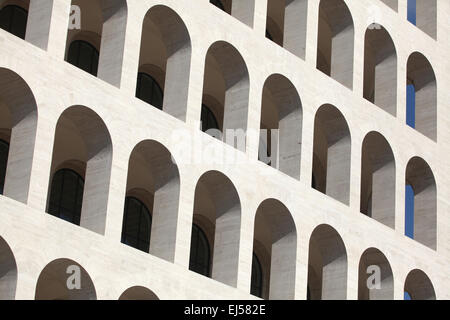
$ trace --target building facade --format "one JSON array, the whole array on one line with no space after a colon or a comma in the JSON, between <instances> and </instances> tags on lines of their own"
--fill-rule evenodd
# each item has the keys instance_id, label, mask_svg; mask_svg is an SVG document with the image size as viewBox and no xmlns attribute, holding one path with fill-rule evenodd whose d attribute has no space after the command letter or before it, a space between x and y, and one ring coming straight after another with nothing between
<instances>
[{"instance_id":1,"label":"building facade","mask_svg":"<svg viewBox=\"0 0 450 320\"><path fill-rule=\"evenodd\" d=\"M407 20L408 0L1 0L0 5L0 183L0 299L404 299L405 291L413 299L450 299L450 208L449 131L450 72L450 0L416 0L416 26ZM414 235L405 237L407 188L412 190ZM407 88L414 88L414 125L407 125Z\"/></svg>"}]
</instances>

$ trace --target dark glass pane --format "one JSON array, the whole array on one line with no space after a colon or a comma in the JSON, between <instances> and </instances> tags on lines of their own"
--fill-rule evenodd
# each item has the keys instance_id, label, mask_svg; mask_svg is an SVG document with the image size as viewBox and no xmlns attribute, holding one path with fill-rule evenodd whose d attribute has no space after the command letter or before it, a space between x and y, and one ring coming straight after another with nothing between
<instances>
[{"instance_id":1,"label":"dark glass pane","mask_svg":"<svg viewBox=\"0 0 450 320\"><path fill-rule=\"evenodd\" d=\"M251 294L259 297L262 298L262 287L263 283L262 268L258 258L257 257L255 253L253 253L252 267L251 282Z\"/></svg>"},{"instance_id":2,"label":"dark glass pane","mask_svg":"<svg viewBox=\"0 0 450 320\"><path fill-rule=\"evenodd\" d=\"M151 223L152 221L150 212L146 206L139 200L133 197L128 197L125 199L124 218L122 233L122 243L129 245L137 249L145 252L149 252L149 248L151 231Z\"/></svg>"},{"instance_id":3,"label":"dark glass pane","mask_svg":"<svg viewBox=\"0 0 450 320\"><path fill-rule=\"evenodd\" d=\"M1 28L20 38L25 39L26 28L27 22L27 18L28 14L26 10L18 6L12 5L8 5L3 8L0 12L0 28Z\"/></svg>"},{"instance_id":4,"label":"dark glass pane","mask_svg":"<svg viewBox=\"0 0 450 320\"><path fill-rule=\"evenodd\" d=\"M7 166L9 149L9 145L6 141L0 140L0 194L3 194L6 174L6 170Z\"/></svg>"},{"instance_id":5,"label":"dark glass pane","mask_svg":"<svg viewBox=\"0 0 450 320\"><path fill-rule=\"evenodd\" d=\"M196 272L205 276L209 277L210 261L210 248L209 243L204 232L194 223L192 227L190 259L189 270Z\"/></svg>"},{"instance_id":6,"label":"dark glass pane","mask_svg":"<svg viewBox=\"0 0 450 320\"><path fill-rule=\"evenodd\" d=\"M204 104L202 104L201 117L202 127L202 131L205 132L210 129L219 129L218 123L212 111Z\"/></svg>"},{"instance_id":7,"label":"dark glass pane","mask_svg":"<svg viewBox=\"0 0 450 320\"><path fill-rule=\"evenodd\" d=\"M210 3L214 5L224 11L225 11L225 9L221 1L219 0L210 0Z\"/></svg>"},{"instance_id":8,"label":"dark glass pane","mask_svg":"<svg viewBox=\"0 0 450 320\"><path fill-rule=\"evenodd\" d=\"M137 88L136 93L136 97L148 103L161 110L163 106L163 92L161 88L155 79L151 76L145 73L138 73Z\"/></svg>"},{"instance_id":9,"label":"dark glass pane","mask_svg":"<svg viewBox=\"0 0 450 320\"><path fill-rule=\"evenodd\" d=\"M99 54L95 47L89 43L85 41L79 40L72 42L69 48L67 59L68 62L89 73L95 76L97 76Z\"/></svg>"},{"instance_id":10,"label":"dark glass pane","mask_svg":"<svg viewBox=\"0 0 450 320\"><path fill-rule=\"evenodd\" d=\"M51 183L51 190L49 200L48 213L55 216L72 223L79 225L81 216L82 201L84 186L84 179L74 171L69 169L63 169L56 172Z\"/></svg>"}]
</instances>

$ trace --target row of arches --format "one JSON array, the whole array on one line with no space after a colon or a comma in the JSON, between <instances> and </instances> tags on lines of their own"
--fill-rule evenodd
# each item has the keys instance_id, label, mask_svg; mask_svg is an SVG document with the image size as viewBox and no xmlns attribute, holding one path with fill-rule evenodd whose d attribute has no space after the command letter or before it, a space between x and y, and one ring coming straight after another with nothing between
<instances>
[{"instance_id":1,"label":"row of arches","mask_svg":"<svg viewBox=\"0 0 450 320\"><path fill-rule=\"evenodd\" d=\"M346 299L347 266L345 246L337 233L331 226L321 225L315 229L310 239L309 250L307 300L329 299ZM265 299L292 299L293 295L295 272L295 261L289 261L288 253L294 251L294 247L288 245L294 238L285 236L278 236L268 257L261 255L263 249L254 247L251 283L251 294ZM46 265L40 273L36 282L35 295L35 300L97 300L97 295L94 283L87 270L77 262L67 258L55 259ZM394 298L393 277L392 270L388 261L382 252L374 248L369 248L361 256L358 273L359 278L358 299L363 300L389 300ZM13 252L5 240L0 237L0 300L15 300L18 274L16 261ZM430 280L424 272L418 269L413 269L407 276L405 281L404 290L409 299L420 300L432 300L436 299L435 291ZM119 300L159 300L158 296L145 286L134 286L126 290L120 295ZM378 278L379 282L373 287L369 285L372 266L377 267L380 274ZM190 270L209 276L203 272L208 265L194 265L191 260ZM277 259L287 258L287 268L279 268L283 265ZM197 254L202 254L201 250L210 249L199 246ZM286 292L282 286L283 282L289 285ZM282 277L277 277L277 272L285 272ZM270 202L262 205L271 206ZM200 228L197 232L204 232Z\"/></svg>"},{"instance_id":2,"label":"row of arches","mask_svg":"<svg viewBox=\"0 0 450 320\"><path fill-rule=\"evenodd\" d=\"M191 40L188 30L179 15L166 6L158 5L149 10L143 21L139 62L136 78L136 97L169 114L182 120L186 118L187 102L191 56ZM80 69L120 87L121 68L124 48L116 45L124 39L127 11L125 2L73 0L72 4L82 7L81 29L67 30L66 60ZM246 131L250 83L246 63L238 51L228 43L219 40L211 46L206 55L200 120L207 123L200 128L204 131L213 130L212 135L222 139L227 129ZM320 0L317 58L317 69L323 72L349 88L353 88L354 42L353 20L349 9L343 0ZM363 97L395 117L397 113L397 55L395 45L387 30L382 25L367 28L365 36L364 75ZM406 83L414 92L408 102L414 104L414 123L410 125L430 139L437 140L437 93L436 76L428 59L422 53L414 52L408 57ZM297 27L299 11L304 13L308 0L295 0L286 4L289 10L281 10L277 1L268 1L268 32L276 42L278 32L271 29L269 25L285 24L286 32L284 38L287 49L304 52L304 46L298 44L306 35L306 27ZM12 26L6 29L22 38L26 21L24 17L28 5L10 4L2 8L5 23ZM267 79L268 91L278 91L274 97L278 109L284 109L283 101L294 95L290 90L282 91L291 84L273 88L276 79ZM288 109L290 118L301 119L301 113L292 111L293 106L302 107L298 96ZM212 3L225 10L231 6L231 1L221 5L218 0ZM264 100L261 117L265 118L264 104L269 103ZM301 123L296 122L296 130L301 130ZM298 37L297 30L305 34ZM296 25L294 34L291 28Z\"/></svg>"}]
</instances>

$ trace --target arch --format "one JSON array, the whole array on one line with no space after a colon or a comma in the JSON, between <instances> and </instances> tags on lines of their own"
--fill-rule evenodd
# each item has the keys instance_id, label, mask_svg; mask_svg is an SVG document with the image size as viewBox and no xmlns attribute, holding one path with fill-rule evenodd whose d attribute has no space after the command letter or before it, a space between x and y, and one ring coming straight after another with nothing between
<instances>
[{"instance_id":1,"label":"arch","mask_svg":"<svg viewBox=\"0 0 450 320\"><path fill-rule=\"evenodd\" d=\"M9 0L7 1L1 1L4 2L0 4L0 28L24 40L26 33L28 16L28 12L30 4L30 0Z\"/></svg>"},{"instance_id":2,"label":"arch","mask_svg":"<svg viewBox=\"0 0 450 320\"><path fill-rule=\"evenodd\" d=\"M383 26L377 24L377 28L367 28L365 35L364 78L364 98L394 116L397 114L397 55L395 46L391 37L387 31Z\"/></svg>"},{"instance_id":3,"label":"arch","mask_svg":"<svg viewBox=\"0 0 450 320\"><path fill-rule=\"evenodd\" d=\"M194 222L201 226L204 232L212 238L210 242L212 250L212 266L211 277L216 280L235 287L237 284L237 280L239 257L240 231L241 219L241 206L239 196L231 180L223 174L217 171L208 171L201 176L196 185L194 203Z\"/></svg>"},{"instance_id":4,"label":"arch","mask_svg":"<svg viewBox=\"0 0 450 320\"><path fill-rule=\"evenodd\" d=\"M152 217L150 242L149 253L171 262L174 261L180 187L180 178L178 168L169 150L164 146L158 142L153 140L144 140L136 145L131 153L129 161L126 191L126 195L135 197L145 204L152 213Z\"/></svg>"},{"instance_id":5,"label":"arch","mask_svg":"<svg viewBox=\"0 0 450 320\"><path fill-rule=\"evenodd\" d=\"M277 200L273 199L267 199L260 204L255 215L254 232L254 239L253 252L264 251L268 257L260 260L262 268L266 279L263 279L263 298L277 300L294 299L295 293L296 261L297 239L297 232L295 224L291 214L284 204ZM260 258L265 258L261 254Z\"/></svg>"},{"instance_id":6,"label":"arch","mask_svg":"<svg viewBox=\"0 0 450 320\"><path fill-rule=\"evenodd\" d=\"M432 249L436 250L437 242L437 190L434 175L428 164L421 158L414 157L408 162L405 175L405 185L409 185L412 187L414 194L414 239Z\"/></svg>"},{"instance_id":7,"label":"arch","mask_svg":"<svg viewBox=\"0 0 450 320\"><path fill-rule=\"evenodd\" d=\"M431 281L427 275L423 271L418 269L413 269L408 275L405 281L404 291L408 293L412 301L413 300L436 300L435 290Z\"/></svg>"},{"instance_id":8,"label":"arch","mask_svg":"<svg viewBox=\"0 0 450 320\"><path fill-rule=\"evenodd\" d=\"M360 259L359 266L359 275L358 298L360 300L394 300L394 290L393 275L391 267L385 255L379 250L375 248L370 248L365 250ZM372 276L376 280L371 280ZM377 283L378 279L381 281Z\"/></svg>"},{"instance_id":9,"label":"arch","mask_svg":"<svg viewBox=\"0 0 450 320\"><path fill-rule=\"evenodd\" d=\"M16 73L8 69L0 68L0 138L9 145L5 175L3 178L5 182L3 193L6 196L22 203L27 203L30 184L31 172L36 135L38 112L35 98L30 88L24 80Z\"/></svg>"},{"instance_id":10,"label":"arch","mask_svg":"<svg viewBox=\"0 0 450 320\"><path fill-rule=\"evenodd\" d=\"M110 135L106 126L101 117L92 110L84 106L73 106L66 109L61 115L56 126L49 187L48 203L51 197L50 192L52 188L51 183L56 172L61 169L71 169L77 172L85 182L84 186L80 224L83 227L100 234L104 234L105 227L112 158L112 144ZM47 212L51 209L47 203Z\"/></svg>"},{"instance_id":11,"label":"arch","mask_svg":"<svg viewBox=\"0 0 450 320\"><path fill-rule=\"evenodd\" d=\"M168 7L163 5L156 5L147 12L143 21L139 63L140 72L147 67L147 73L157 80L161 79L159 83L160 87L164 89L164 97L162 105L162 110L171 115L183 121L186 117L191 57L191 41L189 33L183 21L177 13ZM147 66L151 66L150 70Z\"/></svg>"},{"instance_id":12,"label":"arch","mask_svg":"<svg viewBox=\"0 0 450 320\"><path fill-rule=\"evenodd\" d=\"M319 6L319 15L317 59L317 69L318 69L345 86L351 89L353 88L353 71L354 49L354 27L352 15L344 0L321 0Z\"/></svg>"},{"instance_id":13,"label":"arch","mask_svg":"<svg viewBox=\"0 0 450 320\"><path fill-rule=\"evenodd\" d=\"M259 150L259 156L261 160L280 170L282 172L296 179L300 179L300 170L302 139L302 103L297 91L291 82L285 77L278 74L273 74L265 82L262 95L261 134L262 146L268 146L269 150ZM269 147L268 144L269 141L271 142ZM270 154L269 159L266 158Z\"/></svg>"},{"instance_id":14,"label":"arch","mask_svg":"<svg viewBox=\"0 0 450 320\"><path fill-rule=\"evenodd\" d=\"M202 104L201 117L202 132L206 132L209 130L220 130L218 122L216 117L211 109L211 108L204 104Z\"/></svg>"},{"instance_id":15,"label":"arch","mask_svg":"<svg viewBox=\"0 0 450 320\"><path fill-rule=\"evenodd\" d=\"M416 0L416 26L431 37L436 40L437 38L437 0Z\"/></svg>"},{"instance_id":16,"label":"arch","mask_svg":"<svg viewBox=\"0 0 450 320\"><path fill-rule=\"evenodd\" d=\"M308 0L269 0L267 8L266 32L266 36L270 35L269 39L273 41L299 57L305 59L306 36L307 26L307 16Z\"/></svg>"},{"instance_id":17,"label":"arch","mask_svg":"<svg viewBox=\"0 0 450 320\"><path fill-rule=\"evenodd\" d=\"M95 287L89 274L81 265L71 259L61 258L62 259L57 259L47 264L40 274L36 284L35 297L36 300L95 300L97 299ZM79 276L79 281L75 280L76 276ZM73 288L68 287L69 282ZM69 278L74 275L74 279Z\"/></svg>"},{"instance_id":18,"label":"arch","mask_svg":"<svg viewBox=\"0 0 450 320\"><path fill-rule=\"evenodd\" d=\"M219 106L215 116L220 121L219 125L222 129L223 135L226 143L245 151L245 138L236 145L234 135L240 132L246 132L247 126L249 95L249 75L245 62L239 52L230 44L223 41L218 41L211 45L206 55L205 68L203 87L203 99L202 104L212 106L205 101L206 96L210 96L218 102ZM232 129L236 131L231 133L229 138L226 133L228 129Z\"/></svg>"},{"instance_id":19,"label":"arch","mask_svg":"<svg viewBox=\"0 0 450 320\"><path fill-rule=\"evenodd\" d=\"M244 23L250 27L253 27L254 19L255 4L255 0L242 1L236 0L210 0L209 2L216 7L221 10L231 15L237 19Z\"/></svg>"},{"instance_id":20,"label":"arch","mask_svg":"<svg viewBox=\"0 0 450 320\"><path fill-rule=\"evenodd\" d=\"M418 52L414 52L409 56L407 64L407 85L412 85L415 93L415 129L434 141L437 141L437 86L435 73L428 59L422 54Z\"/></svg>"},{"instance_id":21,"label":"arch","mask_svg":"<svg viewBox=\"0 0 450 320\"><path fill-rule=\"evenodd\" d=\"M364 214L392 228L395 228L395 190L396 180L395 175L396 169L394 156L391 148L388 142L382 135L377 132L372 131L365 136L362 147L361 187L360 200L360 211Z\"/></svg>"},{"instance_id":22,"label":"arch","mask_svg":"<svg viewBox=\"0 0 450 320\"><path fill-rule=\"evenodd\" d=\"M313 180L317 190L322 192L345 204L349 205L350 191L351 146L351 137L348 125L342 113L335 107L329 104L320 107L315 116L313 170L315 179Z\"/></svg>"},{"instance_id":23,"label":"arch","mask_svg":"<svg viewBox=\"0 0 450 320\"><path fill-rule=\"evenodd\" d=\"M83 40L89 43L99 52L98 73L99 78L117 87L121 86L122 71L124 51L126 26L128 10L126 0L72 0L71 4L80 7L81 13L81 29L77 29L69 28L67 35L66 50L66 59L68 62L68 55L70 46L73 41L79 40Z\"/></svg>"},{"instance_id":24,"label":"arch","mask_svg":"<svg viewBox=\"0 0 450 320\"><path fill-rule=\"evenodd\" d=\"M311 300L344 300L347 296L347 255L345 245L342 239L336 230L332 227L328 225L322 224L315 228L311 236L309 244L308 286Z\"/></svg>"},{"instance_id":25,"label":"arch","mask_svg":"<svg viewBox=\"0 0 450 320\"><path fill-rule=\"evenodd\" d=\"M160 300L156 294L154 292L147 288L142 286L134 286L130 288L129 288L123 292L119 298L119 300Z\"/></svg>"},{"instance_id":26,"label":"arch","mask_svg":"<svg viewBox=\"0 0 450 320\"><path fill-rule=\"evenodd\" d=\"M0 300L14 300L15 298L17 282L17 267L15 258L13 253L10 247L4 239L0 236Z\"/></svg>"}]
</instances>

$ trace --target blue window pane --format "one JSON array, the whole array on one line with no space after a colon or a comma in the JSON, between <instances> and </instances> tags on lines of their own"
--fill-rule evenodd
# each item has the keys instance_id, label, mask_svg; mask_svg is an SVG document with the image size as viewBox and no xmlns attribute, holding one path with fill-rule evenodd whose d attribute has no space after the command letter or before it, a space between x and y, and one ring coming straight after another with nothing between
<instances>
[{"instance_id":1,"label":"blue window pane","mask_svg":"<svg viewBox=\"0 0 450 320\"><path fill-rule=\"evenodd\" d=\"M408 292L404 292L404 300L412 300L412 299Z\"/></svg>"},{"instance_id":2,"label":"blue window pane","mask_svg":"<svg viewBox=\"0 0 450 320\"><path fill-rule=\"evenodd\" d=\"M416 0L408 0L408 9L407 18L412 24L416 25Z\"/></svg>"},{"instance_id":3,"label":"blue window pane","mask_svg":"<svg viewBox=\"0 0 450 320\"><path fill-rule=\"evenodd\" d=\"M414 239L414 191L411 185L406 185L405 200L405 235L413 239Z\"/></svg>"},{"instance_id":4,"label":"blue window pane","mask_svg":"<svg viewBox=\"0 0 450 320\"><path fill-rule=\"evenodd\" d=\"M414 85L410 84L408 85L407 86L407 106L406 119L407 125L408 125L413 128L415 128L415 89Z\"/></svg>"}]
</instances>

